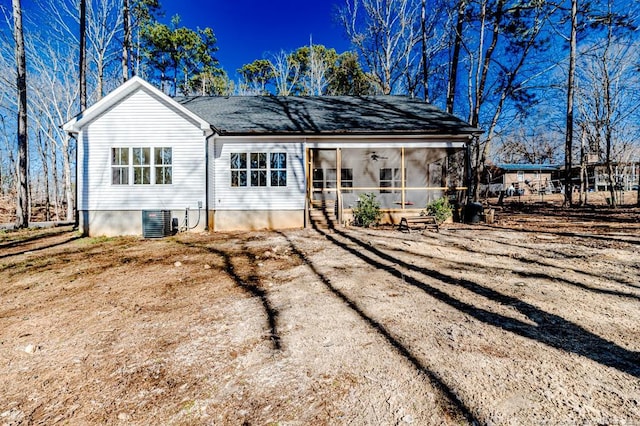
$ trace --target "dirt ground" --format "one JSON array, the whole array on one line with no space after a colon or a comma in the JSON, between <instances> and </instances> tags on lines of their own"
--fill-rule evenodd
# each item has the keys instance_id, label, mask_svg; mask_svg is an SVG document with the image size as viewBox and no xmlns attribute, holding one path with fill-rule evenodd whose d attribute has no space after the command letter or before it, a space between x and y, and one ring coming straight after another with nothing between
<instances>
[{"instance_id":1,"label":"dirt ground","mask_svg":"<svg viewBox=\"0 0 640 426\"><path fill-rule=\"evenodd\" d=\"M81 238L68 228L0 233L0 424L252 425L353 424L625 425L640 425L640 210L594 208L568 211L543 204L525 206L512 205L498 210L495 224L448 224L437 233L431 231L403 233L391 228L369 229L304 230L223 234L182 234L157 241L137 238Z\"/></svg>"}]
</instances>

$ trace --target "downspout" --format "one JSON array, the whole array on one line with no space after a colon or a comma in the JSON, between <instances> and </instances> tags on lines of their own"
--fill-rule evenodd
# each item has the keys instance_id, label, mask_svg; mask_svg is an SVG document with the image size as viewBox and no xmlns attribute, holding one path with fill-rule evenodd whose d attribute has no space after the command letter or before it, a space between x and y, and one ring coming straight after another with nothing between
<instances>
[{"instance_id":1,"label":"downspout","mask_svg":"<svg viewBox=\"0 0 640 426\"><path fill-rule=\"evenodd\" d=\"M70 137L76 140L75 161L75 172L74 205L74 228L76 231L79 230L79 226L80 222L79 222L78 199L78 153L79 149L78 144L79 140L73 133L69 133ZM84 235L84 230L83 233Z\"/></svg>"},{"instance_id":2,"label":"downspout","mask_svg":"<svg viewBox=\"0 0 640 426\"><path fill-rule=\"evenodd\" d=\"M205 215L206 215L204 231L209 232L209 194L210 190L209 179L210 170L209 163L209 139L213 137L213 148L215 153L215 139L216 133L214 132L205 137Z\"/></svg>"}]
</instances>

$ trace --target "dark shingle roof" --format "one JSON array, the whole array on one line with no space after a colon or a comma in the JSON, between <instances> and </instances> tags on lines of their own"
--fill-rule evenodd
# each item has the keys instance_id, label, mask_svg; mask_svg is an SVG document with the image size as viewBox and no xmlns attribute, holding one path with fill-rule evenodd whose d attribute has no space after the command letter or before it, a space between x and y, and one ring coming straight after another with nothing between
<instances>
[{"instance_id":1,"label":"dark shingle roof","mask_svg":"<svg viewBox=\"0 0 640 426\"><path fill-rule=\"evenodd\" d=\"M279 97L271 96L219 97L200 96L174 99L212 125L220 135L293 134L307 134L311 135L336 134L469 134L482 132L458 118L422 101L402 96L382 96L360 97L342 96L320 97Z\"/></svg>"}]
</instances>

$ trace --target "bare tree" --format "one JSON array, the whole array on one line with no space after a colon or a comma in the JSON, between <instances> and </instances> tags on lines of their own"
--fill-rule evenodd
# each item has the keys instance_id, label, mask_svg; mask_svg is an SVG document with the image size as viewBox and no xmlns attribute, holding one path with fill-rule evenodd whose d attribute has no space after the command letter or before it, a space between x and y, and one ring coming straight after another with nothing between
<instances>
[{"instance_id":1,"label":"bare tree","mask_svg":"<svg viewBox=\"0 0 640 426\"><path fill-rule=\"evenodd\" d=\"M6 11L5 19L7 27L11 31L0 32L0 133L2 140L0 147L0 181L0 195L6 195L15 191L17 179L17 168L15 160L15 121L13 118L17 111L17 99L15 95L16 69L14 62L15 58L15 50L13 40L13 31L12 12Z\"/></svg>"},{"instance_id":2,"label":"bare tree","mask_svg":"<svg viewBox=\"0 0 640 426\"><path fill-rule=\"evenodd\" d=\"M417 19L420 15L417 2L410 0L389 0L382 2L374 0L347 0L346 5L340 12L339 18L351 42L355 47L359 56L364 62L368 71L374 76L379 92L383 94L390 94L408 80L414 80L418 71L414 49L420 39L417 35Z\"/></svg>"},{"instance_id":3,"label":"bare tree","mask_svg":"<svg viewBox=\"0 0 640 426\"><path fill-rule=\"evenodd\" d=\"M558 140L558 134L545 126L535 127L531 128L524 123L516 122L506 133L498 136L494 154L493 156L497 161L502 163L545 164L554 164L561 156L561 151L562 147Z\"/></svg>"},{"instance_id":4,"label":"bare tree","mask_svg":"<svg viewBox=\"0 0 640 426\"><path fill-rule=\"evenodd\" d=\"M533 76L526 68L530 55L543 47L544 43L540 42L540 36L547 18L553 11L544 3L534 1L507 7L505 0L497 0L489 5L490 0L481 0L479 12L479 35L475 50L469 50L470 56L468 63L469 71L468 88L469 110L469 121L473 126L480 127L482 118L485 117L485 138L479 141L474 148L475 185L473 185L473 200L479 200L479 182L491 150L491 143L508 101L510 101L512 109L524 112L531 102L531 96L526 88ZM488 46L485 47L485 30L490 32ZM497 49L502 46L502 50L495 56Z\"/></svg>"},{"instance_id":5,"label":"bare tree","mask_svg":"<svg viewBox=\"0 0 640 426\"><path fill-rule=\"evenodd\" d=\"M27 116L27 92L26 59L23 28L22 25L22 9L20 0L12 0L14 27L15 51L17 79L16 83L18 102L18 186L17 196L18 195L16 212L17 220L17 226L20 228L26 228L29 224L29 186L28 167L29 163L28 156L28 136L27 131L28 127Z\"/></svg>"},{"instance_id":6,"label":"bare tree","mask_svg":"<svg viewBox=\"0 0 640 426\"><path fill-rule=\"evenodd\" d=\"M79 75L80 111L84 111L87 107L87 89L86 66L86 0L79 0Z\"/></svg>"},{"instance_id":7,"label":"bare tree","mask_svg":"<svg viewBox=\"0 0 640 426\"><path fill-rule=\"evenodd\" d=\"M464 25L466 8L467 10L468 0L459 0L456 9L456 24L455 28L451 62L449 68L449 74L447 90L446 111L450 113L454 113L455 100L458 84L458 68L460 56L460 52L462 47L462 34Z\"/></svg>"},{"instance_id":8,"label":"bare tree","mask_svg":"<svg viewBox=\"0 0 640 426\"><path fill-rule=\"evenodd\" d=\"M95 82L95 95L93 100L99 100L104 96L108 82L119 83L119 79L115 77L119 72L116 68L120 54L120 46L118 42L122 29L119 22L124 22L123 12L119 6L119 0L95 0L87 3L87 12L86 35L88 47L87 54L92 66L88 67L88 71L94 75L91 80ZM107 79L107 73L111 70L112 78ZM122 68L129 70L123 61ZM127 40L126 35L123 40Z\"/></svg>"},{"instance_id":9,"label":"bare tree","mask_svg":"<svg viewBox=\"0 0 640 426\"><path fill-rule=\"evenodd\" d=\"M308 88L308 94L318 96L323 95L329 83L328 78L328 72L331 65L327 62L326 57L320 50L318 46L314 46L311 41L309 48L309 65L308 74L306 79Z\"/></svg>"},{"instance_id":10,"label":"bare tree","mask_svg":"<svg viewBox=\"0 0 640 426\"><path fill-rule=\"evenodd\" d=\"M619 201L615 188L623 183L616 181L615 167L635 160L631 154L638 152L640 133L640 96L636 89L640 84L640 77L637 72L637 65L640 61L640 54L634 44L623 38L616 38L611 30L607 30L607 37L596 44L585 46L579 58L577 76L581 83L576 90L577 118L580 128L584 130L587 155L595 157L606 167L607 183L611 205L616 206Z\"/></svg>"},{"instance_id":11,"label":"bare tree","mask_svg":"<svg viewBox=\"0 0 640 426\"><path fill-rule=\"evenodd\" d=\"M575 69L577 46L577 22L578 0L571 0L570 31L570 45L569 62L567 86L565 146L565 174L564 178L565 194L565 201L570 206L573 204L572 195L573 191L572 178L572 160L573 146L574 114Z\"/></svg>"},{"instance_id":12,"label":"bare tree","mask_svg":"<svg viewBox=\"0 0 640 426\"><path fill-rule=\"evenodd\" d=\"M274 76L274 81L276 89L276 94L282 96L288 96L292 94L297 83L300 77L300 67L298 63L292 60L291 56L284 51L280 51L278 54L274 55L270 63L272 67L272 71Z\"/></svg>"},{"instance_id":13,"label":"bare tree","mask_svg":"<svg viewBox=\"0 0 640 426\"><path fill-rule=\"evenodd\" d=\"M130 69L131 47L131 22L130 13L129 0L123 0L123 5L122 9L123 13L123 32L122 55L122 67L123 81L127 81L130 77Z\"/></svg>"},{"instance_id":14,"label":"bare tree","mask_svg":"<svg viewBox=\"0 0 640 426\"><path fill-rule=\"evenodd\" d=\"M121 42L123 29L121 23L123 19L123 11L119 0L84 0L80 1L72 0L38 0L42 14L48 16L53 25L46 29L48 39L54 39L58 43L73 45L77 52L73 56L78 55L78 66L83 52L81 48L84 44L84 78L79 78L80 84L85 80L85 95L80 94L80 105L85 98L85 107L98 100L109 90L114 88L120 81L122 63L119 59L122 46ZM84 32L82 28L81 16L84 16ZM78 74L83 71L79 67Z\"/></svg>"},{"instance_id":15,"label":"bare tree","mask_svg":"<svg viewBox=\"0 0 640 426\"><path fill-rule=\"evenodd\" d=\"M63 43L39 43L35 42L29 49L40 53L32 59L32 68L38 71L31 80L32 95L31 102L35 117L39 119L33 123L56 149L62 159L62 186L66 208L66 220L73 220L74 195L72 181L73 153L75 149L73 141L59 126L75 115L77 111L77 103L79 88L77 84L77 73L73 62L64 59L72 54L73 47Z\"/></svg>"}]
</instances>

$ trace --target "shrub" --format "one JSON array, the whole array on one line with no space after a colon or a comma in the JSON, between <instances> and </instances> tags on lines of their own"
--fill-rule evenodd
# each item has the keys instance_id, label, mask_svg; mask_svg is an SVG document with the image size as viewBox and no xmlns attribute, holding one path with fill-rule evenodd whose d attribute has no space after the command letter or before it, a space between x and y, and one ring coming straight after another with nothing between
<instances>
[{"instance_id":1,"label":"shrub","mask_svg":"<svg viewBox=\"0 0 640 426\"><path fill-rule=\"evenodd\" d=\"M435 217L439 224L444 222L452 216L453 212L451 205L450 205L447 197L443 197L427 204L426 208L419 214L422 216L431 215Z\"/></svg>"},{"instance_id":2,"label":"shrub","mask_svg":"<svg viewBox=\"0 0 640 426\"><path fill-rule=\"evenodd\" d=\"M357 206L353 209L354 221L357 226L361 226L366 228L373 224L377 223L380 219L382 215L380 209L380 205L376 198L375 194L371 193L367 193L359 195Z\"/></svg>"}]
</instances>

